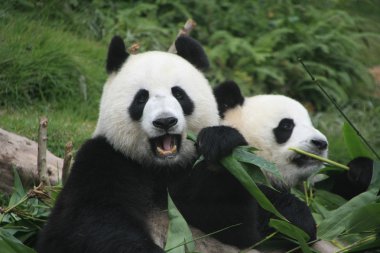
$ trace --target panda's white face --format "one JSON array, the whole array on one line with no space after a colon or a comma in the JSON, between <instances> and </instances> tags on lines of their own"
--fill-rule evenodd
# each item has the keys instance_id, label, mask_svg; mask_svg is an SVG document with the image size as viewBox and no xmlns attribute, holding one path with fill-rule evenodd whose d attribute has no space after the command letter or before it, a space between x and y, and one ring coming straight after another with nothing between
<instances>
[{"instance_id":1,"label":"panda's white face","mask_svg":"<svg viewBox=\"0 0 380 253\"><path fill-rule=\"evenodd\" d=\"M257 154L274 163L280 171L283 177L283 183L271 175L267 175L276 185L290 187L305 179L318 170L323 164L315 159L310 159L305 156L296 154L294 151L289 150L290 147L298 148L321 156L326 157L328 152L328 145L326 137L313 126L307 111L300 103L288 97L277 95L260 95L246 98L243 105L234 108L225 112L222 124L232 126L238 129L246 139L249 144L259 149Z\"/></svg>"},{"instance_id":2,"label":"panda's white face","mask_svg":"<svg viewBox=\"0 0 380 253\"><path fill-rule=\"evenodd\" d=\"M130 56L117 73L111 74L104 88L100 106L100 114L94 135L104 135L113 147L140 163L147 165L168 166L191 162L195 155L194 143L186 139L188 130L197 133L206 126L218 125L219 121L217 106L210 87L203 74L187 61L179 56L163 52L148 52Z\"/></svg>"}]
</instances>

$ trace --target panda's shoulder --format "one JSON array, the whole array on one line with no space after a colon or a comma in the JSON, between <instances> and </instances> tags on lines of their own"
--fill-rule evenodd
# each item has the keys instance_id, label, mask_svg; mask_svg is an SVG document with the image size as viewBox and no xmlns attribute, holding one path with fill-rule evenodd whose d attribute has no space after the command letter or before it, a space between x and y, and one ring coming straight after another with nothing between
<instances>
[{"instance_id":1,"label":"panda's shoulder","mask_svg":"<svg viewBox=\"0 0 380 253\"><path fill-rule=\"evenodd\" d=\"M108 141L104 136L98 136L93 138L89 139L82 144L77 153L75 159L76 162L81 162L83 161L87 162L91 162L91 164L96 164L102 161L111 161L117 158L121 159L125 159L122 154L114 149L114 148Z\"/></svg>"},{"instance_id":2,"label":"panda's shoulder","mask_svg":"<svg viewBox=\"0 0 380 253\"><path fill-rule=\"evenodd\" d=\"M114 148L108 141L105 137L99 136L88 140L81 146L76 155L74 165L71 173L73 177L78 176L81 178L87 179L93 175L96 177L102 176L104 181L106 176L110 175L111 180L115 180L115 175L120 175L136 171L132 168L137 168L139 165L134 162L130 158L125 156ZM128 170L124 169L128 167Z\"/></svg>"}]
</instances>

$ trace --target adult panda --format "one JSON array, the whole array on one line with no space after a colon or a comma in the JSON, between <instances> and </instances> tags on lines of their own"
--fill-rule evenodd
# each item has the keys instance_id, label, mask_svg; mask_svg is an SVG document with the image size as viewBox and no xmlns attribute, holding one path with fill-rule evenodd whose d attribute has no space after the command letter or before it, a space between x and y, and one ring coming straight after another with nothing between
<instances>
[{"instance_id":1,"label":"adult panda","mask_svg":"<svg viewBox=\"0 0 380 253\"><path fill-rule=\"evenodd\" d=\"M83 144L76 156L71 173L57 200L46 225L40 233L36 247L39 253L77 253L81 252L114 253L163 253L165 222L157 222L167 208L167 195L169 191L172 198L189 223L203 232L212 232L232 225L241 224L233 228L217 234L220 241L242 248L253 244L263 236L257 234L259 222L258 205L241 185L226 171L215 172L205 163L193 168L197 155L194 143L186 138L189 130L197 134L202 128L219 124L219 116L216 102L208 82L199 70L208 67L208 60L201 46L194 40L185 36L179 37L175 43L177 55L164 52L149 52L133 55L127 53L122 38L115 36L109 46L106 68L109 75L103 90L98 121L93 137ZM218 241L212 238L203 240L203 252L238 252L236 247L224 246ZM230 152L234 146L241 145L242 138L231 138L229 142L224 142L220 147L222 153ZM211 147L213 142L202 145Z\"/></svg>"},{"instance_id":2,"label":"adult panda","mask_svg":"<svg viewBox=\"0 0 380 253\"><path fill-rule=\"evenodd\" d=\"M127 54L123 40L115 35L109 46L106 68L109 75L104 87L100 105L100 111L96 129L93 135L78 151L71 173L37 242L37 251L41 253L80 252L116 253L121 252L163 253L165 251L155 243L150 222L156 214L167 208L167 188L173 189L173 197L177 199L174 189L180 189L178 185L191 169L196 158L196 153L193 142L186 139L188 130L197 133L203 127L220 124L215 100L207 80L199 70L208 66L208 61L201 46L191 38L182 36L177 39L175 44L179 55L155 51L132 55ZM192 189L182 189L187 192Z\"/></svg>"},{"instance_id":3,"label":"adult panda","mask_svg":"<svg viewBox=\"0 0 380 253\"><path fill-rule=\"evenodd\" d=\"M249 97L243 97L237 84L232 81L227 81L214 88L214 93L223 125L231 126L239 130L246 139L248 144L258 148L257 154L277 165L283 179L281 181L269 173L268 176L276 188L286 190L304 180L321 168L323 164L319 161L289 150L290 147L298 148L326 158L328 154L328 142L325 136L313 126L307 111L298 101L282 95L260 95ZM350 170L341 174L334 174L330 175L334 182L331 191L349 199L366 190L371 180L373 161L363 157L358 157L348 164Z\"/></svg>"}]
</instances>

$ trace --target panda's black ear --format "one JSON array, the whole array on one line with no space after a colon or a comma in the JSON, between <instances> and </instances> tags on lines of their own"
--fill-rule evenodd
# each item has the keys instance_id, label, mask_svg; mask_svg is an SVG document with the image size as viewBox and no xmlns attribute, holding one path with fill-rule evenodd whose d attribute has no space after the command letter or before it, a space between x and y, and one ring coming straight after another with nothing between
<instances>
[{"instance_id":1,"label":"panda's black ear","mask_svg":"<svg viewBox=\"0 0 380 253\"><path fill-rule=\"evenodd\" d=\"M230 109L240 105L243 105L244 101L244 98L239 87L238 86L234 81L226 81L214 88L213 92L217 102L219 114L222 118L224 117L224 113Z\"/></svg>"},{"instance_id":2,"label":"panda's black ear","mask_svg":"<svg viewBox=\"0 0 380 253\"><path fill-rule=\"evenodd\" d=\"M119 36L114 36L111 41L109 45L107 58L106 65L106 70L108 74L110 74L119 70L129 55L126 50L126 48L123 39Z\"/></svg>"},{"instance_id":3,"label":"panda's black ear","mask_svg":"<svg viewBox=\"0 0 380 253\"><path fill-rule=\"evenodd\" d=\"M175 46L177 51L177 54L185 59L195 66L197 68L203 71L208 69L210 65L207 56L200 43L194 39L190 37L185 35L182 35L177 38L175 42Z\"/></svg>"}]
</instances>

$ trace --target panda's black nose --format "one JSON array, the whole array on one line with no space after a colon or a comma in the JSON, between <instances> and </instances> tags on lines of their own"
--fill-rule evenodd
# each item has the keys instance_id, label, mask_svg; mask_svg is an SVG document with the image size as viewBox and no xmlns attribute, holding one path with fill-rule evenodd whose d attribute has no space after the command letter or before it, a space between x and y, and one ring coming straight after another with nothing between
<instances>
[{"instance_id":1,"label":"panda's black nose","mask_svg":"<svg viewBox=\"0 0 380 253\"><path fill-rule=\"evenodd\" d=\"M162 129L167 130L173 126L177 124L178 120L177 118L173 117L169 117L165 118L160 118L153 121L153 125L158 128Z\"/></svg>"},{"instance_id":2,"label":"panda's black nose","mask_svg":"<svg viewBox=\"0 0 380 253\"><path fill-rule=\"evenodd\" d=\"M320 150L324 150L326 149L328 145L327 141L320 139L312 139L311 142Z\"/></svg>"}]
</instances>

